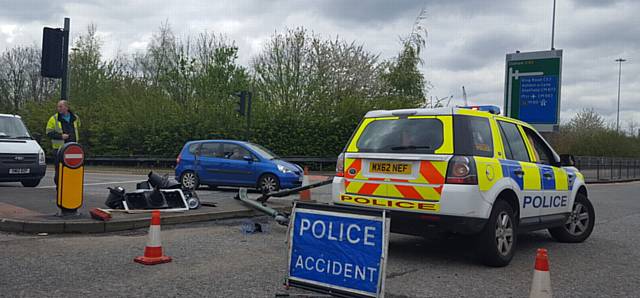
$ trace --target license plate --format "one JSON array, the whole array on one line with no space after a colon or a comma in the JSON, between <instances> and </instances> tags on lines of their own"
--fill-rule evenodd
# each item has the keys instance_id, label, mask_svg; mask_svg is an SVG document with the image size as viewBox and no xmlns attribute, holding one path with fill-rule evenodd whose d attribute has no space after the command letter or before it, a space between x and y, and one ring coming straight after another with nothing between
<instances>
[{"instance_id":1,"label":"license plate","mask_svg":"<svg viewBox=\"0 0 640 298\"><path fill-rule=\"evenodd\" d=\"M372 173L392 174L407 175L411 175L411 164L406 163L394 162L371 162L369 168L369 172Z\"/></svg>"},{"instance_id":2,"label":"license plate","mask_svg":"<svg viewBox=\"0 0 640 298\"><path fill-rule=\"evenodd\" d=\"M9 169L9 174L26 174L30 173L30 169L28 168L18 168L16 169Z\"/></svg>"}]
</instances>

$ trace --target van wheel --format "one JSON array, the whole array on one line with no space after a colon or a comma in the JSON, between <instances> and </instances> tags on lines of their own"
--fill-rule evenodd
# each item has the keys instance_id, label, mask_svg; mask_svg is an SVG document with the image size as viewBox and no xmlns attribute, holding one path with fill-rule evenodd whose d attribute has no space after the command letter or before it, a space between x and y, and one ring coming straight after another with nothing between
<instances>
[{"instance_id":1,"label":"van wheel","mask_svg":"<svg viewBox=\"0 0 640 298\"><path fill-rule=\"evenodd\" d=\"M258 182L258 190L259 190L263 193L267 193L277 191L280 189L280 184L278 179L275 175L269 174L263 174L265 175L261 176Z\"/></svg>"},{"instance_id":2,"label":"van wheel","mask_svg":"<svg viewBox=\"0 0 640 298\"><path fill-rule=\"evenodd\" d=\"M514 213L512 208L509 204L502 200L498 200L494 204L490 217L481 233L477 236L478 256L483 264L490 266L497 267L502 267L508 265L513 257L517 241L517 226L515 222Z\"/></svg>"},{"instance_id":3,"label":"van wheel","mask_svg":"<svg viewBox=\"0 0 640 298\"><path fill-rule=\"evenodd\" d=\"M22 180L21 183L24 187L34 187L38 186L41 180L42 179L34 179L30 180Z\"/></svg>"},{"instance_id":4,"label":"van wheel","mask_svg":"<svg viewBox=\"0 0 640 298\"><path fill-rule=\"evenodd\" d=\"M199 180L197 176L194 172L190 171L187 171L183 172L180 178L180 182L184 188L189 189L197 189L199 186Z\"/></svg>"},{"instance_id":5,"label":"van wheel","mask_svg":"<svg viewBox=\"0 0 640 298\"><path fill-rule=\"evenodd\" d=\"M549 229L549 231L553 238L560 242L575 243L582 242L588 238L593 231L595 219L595 212L591 203L585 195L581 193L577 193L573 206L572 211L567 220L563 226Z\"/></svg>"}]
</instances>

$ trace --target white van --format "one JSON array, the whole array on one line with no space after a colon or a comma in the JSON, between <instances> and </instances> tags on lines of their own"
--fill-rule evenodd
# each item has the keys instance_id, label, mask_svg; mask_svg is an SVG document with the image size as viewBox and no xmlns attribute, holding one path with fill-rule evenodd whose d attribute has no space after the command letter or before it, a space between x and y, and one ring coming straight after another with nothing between
<instances>
[{"instance_id":1,"label":"white van","mask_svg":"<svg viewBox=\"0 0 640 298\"><path fill-rule=\"evenodd\" d=\"M0 182L21 182L24 187L34 187L38 185L45 174L46 170L46 164L45 153L38 143L29 133L20 116L14 115L0 114Z\"/></svg>"}]
</instances>

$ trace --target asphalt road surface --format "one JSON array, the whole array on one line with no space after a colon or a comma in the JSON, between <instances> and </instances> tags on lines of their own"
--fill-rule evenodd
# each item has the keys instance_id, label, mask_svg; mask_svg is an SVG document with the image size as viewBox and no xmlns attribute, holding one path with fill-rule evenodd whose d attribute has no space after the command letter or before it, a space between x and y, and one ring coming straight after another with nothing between
<instances>
[{"instance_id":1,"label":"asphalt road surface","mask_svg":"<svg viewBox=\"0 0 640 298\"><path fill-rule=\"evenodd\" d=\"M143 266L133 262L133 258L142 254L147 239L145 230L99 235L51 236L19 235L0 233L0 296L7 297L131 296L238 297L273 297L277 293L287 293L282 284L286 269L285 228L277 225L267 218L261 218L265 233L247 234L242 232L243 225L250 223L249 219L168 227L163 227L162 240L166 254L175 258L172 263L153 266ZM438 241L399 235L391 235L386 278L386 297L528 297L536 249L543 246L549 250L551 279L554 297L640 297L640 234L640 182L622 184L589 185L589 195L595 206L597 219L593 234L586 242L579 244L558 244L544 231L521 235L515 257L509 266L502 268L487 268L475 262L473 243L463 237ZM289 293L305 293L298 290L290 290Z\"/></svg>"}]
</instances>

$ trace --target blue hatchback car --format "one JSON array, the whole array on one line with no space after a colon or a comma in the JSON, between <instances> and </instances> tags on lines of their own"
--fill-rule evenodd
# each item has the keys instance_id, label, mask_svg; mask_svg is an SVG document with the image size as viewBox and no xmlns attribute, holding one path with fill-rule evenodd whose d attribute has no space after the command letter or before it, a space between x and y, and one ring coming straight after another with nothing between
<instances>
[{"instance_id":1,"label":"blue hatchback car","mask_svg":"<svg viewBox=\"0 0 640 298\"><path fill-rule=\"evenodd\" d=\"M262 191L273 191L301 186L303 178L303 169L299 166L282 160L276 155L260 145L247 142L231 140L200 140L187 142L181 151L176 161L175 175L185 188L196 188L200 185L208 185L212 187L223 186L231 186L256 188Z\"/></svg>"}]
</instances>

